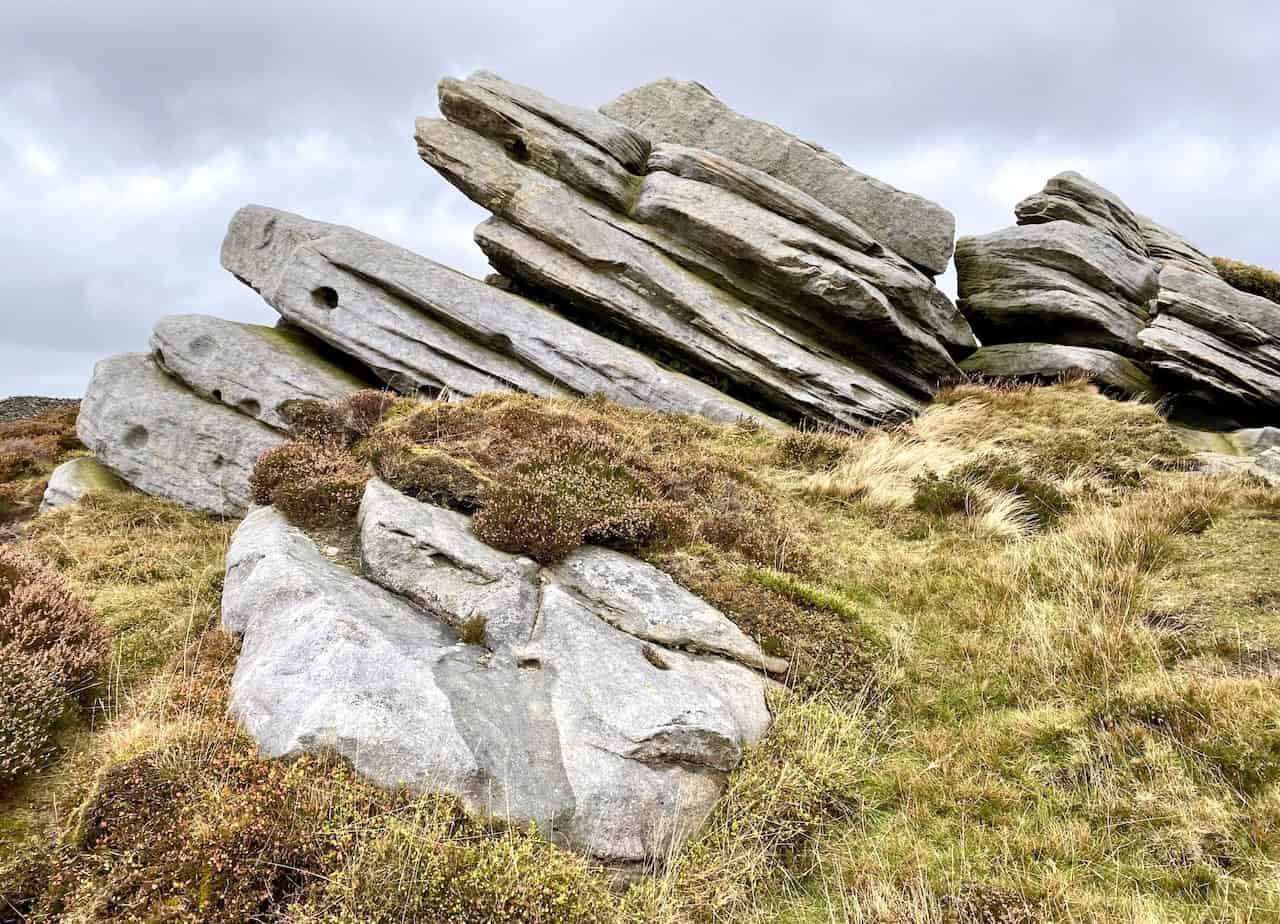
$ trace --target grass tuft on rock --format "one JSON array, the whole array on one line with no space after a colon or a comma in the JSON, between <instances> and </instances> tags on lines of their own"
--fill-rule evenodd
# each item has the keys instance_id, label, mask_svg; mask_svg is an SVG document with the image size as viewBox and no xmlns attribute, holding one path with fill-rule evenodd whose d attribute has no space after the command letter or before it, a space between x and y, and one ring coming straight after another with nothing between
<instances>
[{"instance_id":1,"label":"grass tuft on rock","mask_svg":"<svg viewBox=\"0 0 1280 924\"><path fill-rule=\"evenodd\" d=\"M1263 267L1222 257L1214 257L1212 261L1220 276L1233 287L1246 293L1263 297L1280 304L1280 273Z\"/></svg>"}]
</instances>

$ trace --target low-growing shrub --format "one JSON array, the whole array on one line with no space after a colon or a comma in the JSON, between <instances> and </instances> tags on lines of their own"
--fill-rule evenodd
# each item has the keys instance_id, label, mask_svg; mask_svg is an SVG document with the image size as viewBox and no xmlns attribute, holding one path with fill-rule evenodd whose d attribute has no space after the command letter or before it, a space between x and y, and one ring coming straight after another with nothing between
<instances>
[{"instance_id":1,"label":"low-growing shrub","mask_svg":"<svg viewBox=\"0 0 1280 924\"><path fill-rule=\"evenodd\" d=\"M0 547L0 645L33 657L40 655L47 657L50 676L68 694L79 694L89 689L99 679L107 658L108 647L106 633L96 615L68 591L61 578L50 568L13 546Z\"/></svg>"},{"instance_id":2,"label":"low-growing shrub","mask_svg":"<svg viewBox=\"0 0 1280 924\"><path fill-rule=\"evenodd\" d=\"M43 653L35 654L23 651L13 644L0 644L0 786L40 769L50 762L56 754L55 732L67 710L69 701L66 693L50 668L50 658Z\"/></svg>"},{"instance_id":3,"label":"low-growing shrub","mask_svg":"<svg viewBox=\"0 0 1280 924\"><path fill-rule=\"evenodd\" d=\"M935 473L931 472L916 479L914 483L915 488L912 504L916 510L937 516L949 516L961 514L973 514L981 508L981 500L972 483L953 477L941 477Z\"/></svg>"},{"instance_id":4,"label":"low-growing shrub","mask_svg":"<svg viewBox=\"0 0 1280 924\"><path fill-rule=\"evenodd\" d=\"M279 411L289 425L291 434L299 440L321 443L347 444L351 438L343 408L340 402L330 402L308 399L295 399L284 403Z\"/></svg>"},{"instance_id":5,"label":"low-growing shrub","mask_svg":"<svg viewBox=\"0 0 1280 924\"><path fill-rule=\"evenodd\" d=\"M973 481L982 483L993 489L1019 497L1026 503L1027 510L1041 528L1053 526L1067 513L1071 505L1067 497L1052 483L1031 474L1012 462L993 456L988 456L968 462L952 473L951 477L962 482Z\"/></svg>"},{"instance_id":6,"label":"low-growing shrub","mask_svg":"<svg viewBox=\"0 0 1280 924\"><path fill-rule=\"evenodd\" d=\"M1221 277L1234 288L1247 293L1263 297L1280 304L1280 273L1256 265L1221 257L1214 257L1213 262Z\"/></svg>"},{"instance_id":7,"label":"low-growing shrub","mask_svg":"<svg viewBox=\"0 0 1280 924\"><path fill-rule=\"evenodd\" d=\"M385 418L397 401L401 400L398 395L388 390L365 389L357 392L347 397L342 403L345 413L345 421L348 428L357 436L369 436Z\"/></svg>"},{"instance_id":8,"label":"low-growing shrub","mask_svg":"<svg viewBox=\"0 0 1280 924\"><path fill-rule=\"evenodd\" d=\"M342 446L331 442L292 441L270 449L259 458L250 477L250 486L256 503L272 505L294 524L314 528L337 526L351 521L357 513L365 485L371 476L368 470Z\"/></svg>"},{"instance_id":9,"label":"low-growing shrub","mask_svg":"<svg viewBox=\"0 0 1280 924\"><path fill-rule=\"evenodd\" d=\"M472 512L479 507L488 479L474 467L439 450L418 446L402 434L393 432L376 436L357 447L359 456L368 460L380 478L406 495L434 504L465 512Z\"/></svg>"}]
</instances>

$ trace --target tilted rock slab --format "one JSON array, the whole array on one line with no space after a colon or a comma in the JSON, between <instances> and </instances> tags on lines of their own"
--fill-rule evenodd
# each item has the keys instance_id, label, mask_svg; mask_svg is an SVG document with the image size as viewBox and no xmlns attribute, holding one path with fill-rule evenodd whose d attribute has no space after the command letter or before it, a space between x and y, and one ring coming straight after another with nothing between
<instances>
[{"instance_id":1,"label":"tilted rock slab","mask_svg":"<svg viewBox=\"0 0 1280 924\"><path fill-rule=\"evenodd\" d=\"M1159 287L1158 265L1120 243L1116 237L1081 223L1061 220L1016 226L985 235L960 238L956 252L959 304L983 343L1042 342L1098 348L1133 356L1139 354L1138 335L1151 319L1151 306Z\"/></svg>"},{"instance_id":2,"label":"tilted rock slab","mask_svg":"<svg viewBox=\"0 0 1280 924\"><path fill-rule=\"evenodd\" d=\"M288 401L303 399L327 401L339 399L371 384L322 356L309 337L297 331L239 323L201 315L179 315L162 318L155 326L151 340L152 354L161 366L200 395L225 404L280 430L289 428L281 409Z\"/></svg>"},{"instance_id":3,"label":"tilted rock slab","mask_svg":"<svg viewBox=\"0 0 1280 924\"><path fill-rule=\"evenodd\" d=\"M1111 237L1139 258L1146 258L1148 253L1139 218L1117 195L1074 171L1067 171L1052 177L1041 191L1026 198L1015 206L1015 214L1019 225L1065 221L1091 228Z\"/></svg>"},{"instance_id":4,"label":"tilted rock slab","mask_svg":"<svg viewBox=\"0 0 1280 924\"><path fill-rule=\"evenodd\" d=\"M1280 417L1280 306L1264 298L1241 292L1217 277L1171 265L1162 272L1158 316L1139 338L1152 366L1166 388L1182 399L1203 403L1226 414L1239 414L1265 424Z\"/></svg>"},{"instance_id":5,"label":"tilted rock slab","mask_svg":"<svg viewBox=\"0 0 1280 924\"><path fill-rule=\"evenodd\" d=\"M123 354L98 362L80 407L77 429L79 437L101 463L144 493L173 500L193 509L224 516L240 516L252 504L248 479L258 455L286 439L281 433L222 404L199 397L163 372L149 354Z\"/></svg>"},{"instance_id":6,"label":"tilted rock slab","mask_svg":"<svg viewBox=\"0 0 1280 924\"><path fill-rule=\"evenodd\" d=\"M463 124L431 119L418 120L417 139L421 156L464 193L496 215L477 230L477 240L499 272L676 355L705 374L729 380L751 402L798 417L854 428L911 414L940 384L959 374L951 353L962 355L977 346L966 321L929 278L848 221L807 195L755 170L706 152L666 144L655 147L628 211L621 211L612 197L552 166L552 153L531 153L555 142L551 125L513 136L514 119L485 120L471 113ZM468 82L446 81L441 87L442 107L448 115ZM818 227L832 229L836 239L800 221L816 217ZM481 107L485 95L471 91L468 106Z\"/></svg>"},{"instance_id":7,"label":"tilted rock slab","mask_svg":"<svg viewBox=\"0 0 1280 924\"><path fill-rule=\"evenodd\" d=\"M1220 276L1210 257L1183 236L1143 215L1136 215L1149 257L1165 267L1174 266L1203 273L1215 277Z\"/></svg>"},{"instance_id":8,"label":"tilted rock slab","mask_svg":"<svg viewBox=\"0 0 1280 924\"><path fill-rule=\"evenodd\" d=\"M358 771L382 785L456 793L470 810L524 823L533 820L547 837L624 872L653 869L701 825L747 746L762 737L770 723L764 674L724 656L694 653L727 649L751 662L765 657L722 616L712 618L675 585L661 585L641 563L603 550L582 550L586 565L543 569L531 561L492 550L471 535L466 516L411 500L374 480L367 489L360 516L362 567L374 579L405 591L402 597L326 559L311 540L268 507L253 511L236 532L229 551L222 610L225 627L244 636L232 688L231 708L269 757L329 749L350 758ZM484 644L461 644L457 629L478 617L484 619ZM613 584L620 578L637 592L629 596ZM680 639L679 649L655 638ZM606 565L589 564L603 553Z\"/></svg>"},{"instance_id":9,"label":"tilted rock slab","mask_svg":"<svg viewBox=\"0 0 1280 924\"><path fill-rule=\"evenodd\" d=\"M632 90L602 107L601 112L656 142L668 142L704 149L757 169L799 189L866 230L874 238L914 264L935 274L945 271L953 250L954 216L944 208L920 196L905 192L847 166L837 156L813 143L802 140L773 125L736 113L700 84L663 78Z\"/></svg>"},{"instance_id":10,"label":"tilted rock slab","mask_svg":"<svg viewBox=\"0 0 1280 924\"><path fill-rule=\"evenodd\" d=\"M79 457L58 465L51 474L39 508L39 514L78 502L86 494L93 492L113 492L127 490L127 485L120 478L92 457Z\"/></svg>"},{"instance_id":11,"label":"tilted rock slab","mask_svg":"<svg viewBox=\"0 0 1280 924\"><path fill-rule=\"evenodd\" d=\"M744 418L777 425L765 415L697 380L665 368L648 357L576 325L539 304L504 291L354 229L313 221L293 214L257 206L245 206L233 217L222 247L222 265L255 290L287 320L374 370L386 383L401 391L427 390L465 397L488 391L522 391L551 398L599 393L624 405L700 415L729 423Z\"/></svg>"},{"instance_id":12,"label":"tilted rock slab","mask_svg":"<svg viewBox=\"0 0 1280 924\"><path fill-rule=\"evenodd\" d=\"M971 374L994 378L1048 382L1067 376L1081 376L1093 382L1105 391L1125 397L1154 398L1157 392L1147 371L1139 364L1128 358L1106 350L1042 343L1010 343L981 347L961 363L961 368Z\"/></svg>"}]
</instances>

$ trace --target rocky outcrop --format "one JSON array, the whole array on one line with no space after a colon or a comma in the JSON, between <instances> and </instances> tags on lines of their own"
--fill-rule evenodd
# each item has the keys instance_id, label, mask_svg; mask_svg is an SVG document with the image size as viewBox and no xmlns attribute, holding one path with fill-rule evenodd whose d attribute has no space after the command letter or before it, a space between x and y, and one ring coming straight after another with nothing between
<instances>
[{"instance_id":1,"label":"rocky outcrop","mask_svg":"<svg viewBox=\"0 0 1280 924\"><path fill-rule=\"evenodd\" d=\"M1085 225L1063 220L1017 226L981 236L961 238L957 243L956 256L959 303L983 343L1042 342L1092 347L1129 355L1138 354L1138 334L1151 319L1151 305L1158 291L1157 265L1122 244L1115 236Z\"/></svg>"},{"instance_id":2,"label":"rocky outcrop","mask_svg":"<svg viewBox=\"0 0 1280 924\"><path fill-rule=\"evenodd\" d=\"M287 429L288 423L282 413L283 406L294 399L335 400L371 384L323 356L312 339L298 331L238 323L202 315L179 315L162 318L152 331L151 346L155 361L201 396L227 405L278 429Z\"/></svg>"},{"instance_id":3,"label":"rocky outcrop","mask_svg":"<svg viewBox=\"0 0 1280 924\"><path fill-rule=\"evenodd\" d=\"M258 455L285 439L281 433L227 406L199 397L162 371L149 354L125 354L98 362L81 405L77 426L79 438L107 468L141 491L173 500L197 510L225 516L239 516L249 508L252 497L247 480Z\"/></svg>"},{"instance_id":4,"label":"rocky outcrop","mask_svg":"<svg viewBox=\"0 0 1280 924\"><path fill-rule=\"evenodd\" d=\"M470 809L521 823L532 821L551 839L626 873L655 868L703 821L745 748L768 730L767 678L745 664L768 661L726 618L627 556L590 548L554 569L494 550L475 539L463 515L411 500L375 480L367 489L359 518L363 576L326 559L312 541L268 507L250 513L232 539L223 602L224 625L244 638L232 688L231 708L269 756L331 749L350 758L361 773L382 784L456 793Z\"/></svg>"},{"instance_id":5,"label":"rocky outcrop","mask_svg":"<svg viewBox=\"0 0 1280 924\"><path fill-rule=\"evenodd\" d=\"M663 78L630 91L602 107L602 113L657 142L668 142L700 148L761 171L802 191L866 230L874 238L924 270L936 274L945 271L951 256L954 237L954 217L946 209L924 198L897 189L845 165L837 156L813 143L802 140L773 125L736 113L700 84Z\"/></svg>"},{"instance_id":6,"label":"rocky outcrop","mask_svg":"<svg viewBox=\"0 0 1280 924\"><path fill-rule=\"evenodd\" d=\"M1139 218L1118 196L1096 183L1073 171L1067 171L1050 178L1043 190L1024 199L1014 207L1018 225L1027 225L1063 221L1090 228L1112 238L1140 259L1146 259L1148 254Z\"/></svg>"},{"instance_id":7,"label":"rocky outcrop","mask_svg":"<svg viewBox=\"0 0 1280 924\"><path fill-rule=\"evenodd\" d=\"M120 478L92 457L78 457L61 464L51 474L38 512L42 513L78 502L85 494L93 492L108 492L125 490L127 486Z\"/></svg>"},{"instance_id":8,"label":"rocky outcrop","mask_svg":"<svg viewBox=\"0 0 1280 924\"><path fill-rule=\"evenodd\" d=\"M929 278L866 230L816 197L749 165L707 151L674 144L656 144L645 160L641 177L617 159L587 176L566 169L582 139L526 110L511 112L515 95L490 92L485 82L444 80L440 107L450 121L420 119L416 130L420 155L454 185L495 215L477 230L477 241L501 274L673 355L708 377L728 380L745 399L766 409L841 427L859 427L909 414L940 385L958 373L953 359L977 346L967 323Z\"/></svg>"},{"instance_id":9,"label":"rocky outcrop","mask_svg":"<svg viewBox=\"0 0 1280 924\"><path fill-rule=\"evenodd\" d=\"M1159 380L1175 401L1194 406L1201 413L1220 414L1236 420L1263 423L1280 419L1280 306L1260 297L1241 292L1215 276L1171 265L1162 272L1158 315L1153 324L1141 333L1140 341Z\"/></svg>"},{"instance_id":10,"label":"rocky outcrop","mask_svg":"<svg viewBox=\"0 0 1280 924\"><path fill-rule=\"evenodd\" d=\"M261 294L282 317L374 370L386 383L399 390L467 397L490 391L523 391L542 396L603 395L625 405L701 415L727 422L745 418L771 423L767 416L701 382L664 367L644 355L583 328L539 304L491 286L361 232L262 207L247 206L233 217L222 247L222 265Z\"/></svg>"},{"instance_id":11,"label":"rocky outcrop","mask_svg":"<svg viewBox=\"0 0 1280 924\"><path fill-rule=\"evenodd\" d=\"M1081 377L1093 382L1105 392L1121 397L1154 398L1157 393L1147 372L1138 364L1128 358L1106 350L1042 343L1010 343L982 347L961 363L961 368L969 374L982 377L1047 383L1067 377Z\"/></svg>"},{"instance_id":12,"label":"rocky outcrop","mask_svg":"<svg viewBox=\"0 0 1280 924\"><path fill-rule=\"evenodd\" d=\"M1215 277L1220 276L1210 257L1183 236L1143 215L1136 215L1148 256L1163 267L1176 267L1206 274Z\"/></svg>"}]
</instances>

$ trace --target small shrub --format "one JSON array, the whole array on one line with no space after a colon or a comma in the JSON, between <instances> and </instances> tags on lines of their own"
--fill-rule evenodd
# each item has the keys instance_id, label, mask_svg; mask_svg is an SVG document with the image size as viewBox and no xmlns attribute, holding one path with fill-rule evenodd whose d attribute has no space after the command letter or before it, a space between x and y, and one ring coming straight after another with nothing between
<instances>
[{"instance_id":1,"label":"small shrub","mask_svg":"<svg viewBox=\"0 0 1280 924\"><path fill-rule=\"evenodd\" d=\"M476 614L463 623L460 631L459 638L464 644L482 646L486 644L487 630L487 618L481 614Z\"/></svg>"},{"instance_id":2,"label":"small shrub","mask_svg":"<svg viewBox=\"0 0 1280 924\"><path fill-rule=\"evenodd\" d=\"M913 508L922 512L937 516L950 516L960 514L973 514L981 508L981 500L973 485L957 478L941 478L935 473L931 472L914 480Z\"/></svg>"},{"instance_id":3,"label":"small shrub","mask_svg":"<svg viewBox=\"0 0 1280 924\"><path fill-rule=\"evenodd\" d=\"M35 455L29 450L17 445L18 441L7 441L10 446L0 446L0 482L7 482L36 475L40 470L40 464Z\"/></svg>"},{"instance_id":4,"label":"small shrub","mask_svg":"<svg viewBox=\"0 0 1280 924\"><path fill-rule=\"evenodd\" d=\"M341 405L345 411L346 425L356 436L367 436L373 433L399 399L398 395L388 390L366 389L357 392L345 398Z\"/></svg>"},{"instance_id":5,"label":"small shrub","mask_svg":"<svg viewBox=\"0 0 1280 924\"><path fill-rule=\"evenodd\" d=\"M1234 288L1247 293L1263 297L1280 304L1280 273L1258 266L1222 257L1214 257L1213 262L1221 277Z\"/></svg>"},{"instance_id":6,"label":"small shrub","mask_svg":"<svg viewBox=\"0 0 1280 924\"><path fill-rule=\"evenodd\" d=\"M811 472L827 471L834 467L850 449L850 438L833 432L817 430L797 430L788 433L778 445L779 452L785 464Z\"/></svg>"},{"instance_id":7,"label":"small shrub","mask_svg":"<svg viewBox=\"0 0 1280 924\"><path fill-rule=\"evenodd\" d=\"M295 441L271 448L258 459L250 478L250 486L256 503L272 505L294 524L317 528L342 525L354 519L371 473L345 449L335 443Z\"/></svg>"},{"instance_id":8,"label":"small shrub","mask_svg":"<svg viewBox=\"0 0 1280 924\"><path fill-rule=\"evenodd\" d=\"M75 695L91 688L98 679L106 662L108 646L106 633L96 615L67 590L61 578L50 568L13 547L0 547L0 645L31 656L46 655L51 677L65 693Z\"/></svg>"},{"instance_id":9,"label":"small shrub","mask_svg":"<svg viewBox=\"0 0 1280 924\"><path fill-rule=\"evenodd\" d=\"M42 654L33 655L12 644L0 644L0 786L42 768L54 759L56 752L55 731L67 710L68 698L53 671L49 669L49 658Z\"/></svg>"},{"instance_id":10,"label":"small shrub","mask_svg":"<svg viewBox=\"0 0 1280 924\"><path fill-rule=\"evenodd\" d=\"M954 472L952 477L961 482L980 482L993 489L1017 496L1026 502L1027 509L1041 528L1055 525L1070 508L1070 501L1056 486L1025 471L1016 464L991 456L974 460Z\"/></svg>"},{"instance_id":11,"label":"small shrub","mask_svg":"<svg viewBox=\"0 0 1280 924\"><path fill-rule=\"evenodd\" d=\"M372 449L373 466L379 477L406 495L428 502L464 512L474 512L480 505L488 479L470 465L438 450L419 447L404 439L382 439L381 444Z\"/></svg>"},{"instance_id":12,"label":"small shrub","mask_svg":"<svg viewBox=\"0 0 1280 924\"><path fill-rule=\"evenodd\" d=\"M340 404L308 399L296 399L284 403L279 410L289 425L291 434L299 440L324 444L347 445L352 435L348 429L345 414Z\"/></svg>"}]
</instances>

